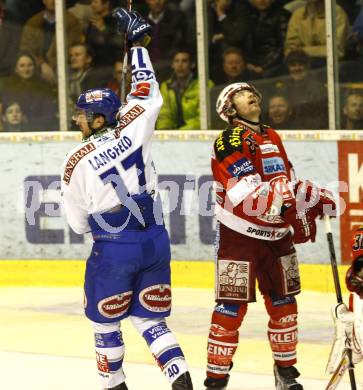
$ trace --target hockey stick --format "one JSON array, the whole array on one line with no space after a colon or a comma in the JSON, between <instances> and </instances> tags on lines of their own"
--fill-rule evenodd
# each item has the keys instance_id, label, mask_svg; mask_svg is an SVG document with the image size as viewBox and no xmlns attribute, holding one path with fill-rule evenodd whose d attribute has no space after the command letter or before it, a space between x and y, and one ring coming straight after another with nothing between
<instances>
[{"instance_id":1,"label":"hockey stick","mask_svg":"<svg viewBox=\"0 0 363 390\"><path fill-rule=\"evenodd\" d=\"M124 53L122 70L121 79L121 100L122 104L124 104L126 99L126 83L128 68L128 52L129 50L127 42L127 35L125 31L124 40ZM127 10L130 11L132 10L132 0L128 0L127 3Z\"/></svg>"},{"instance_id":2,"label":"hockey stick","mask_svg":"<svg viewBox=\"0 0 363 390\"><path fill-rule=\"evenodd\" d=\"M336 388L340 382L346 370L348 369L351 387L352 390L356 390L357 389L354 371L354 365L352 362L352 351L349 345L344 351L340 362L325 390L332 390ZM331 224L329 215L324 215L325 228L328 244L330 256L330 259L332 270L337 300L338 304L343 303L341 288L339 277L336 257L333 237L331 229Z\"/></svg>"},{"instance_id":3,"label":"hockey stick","mask_svg":"<svg viewBox=\"0 0 363 390\"><path fill-rule=\"evenodd\" d=\"M339 384L349 366L349 364L348 349L345 349L343 353L342 358L337 368L333 374L325 390L335 390Z\"/></svg>"}]
</instances>

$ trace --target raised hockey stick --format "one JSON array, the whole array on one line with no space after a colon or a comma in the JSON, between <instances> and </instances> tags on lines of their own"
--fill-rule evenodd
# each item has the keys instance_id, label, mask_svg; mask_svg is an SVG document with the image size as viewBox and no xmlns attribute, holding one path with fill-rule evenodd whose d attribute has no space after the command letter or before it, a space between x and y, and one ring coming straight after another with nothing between
<instances>
[{"instance_id":1,"label":"raised hockey stick","mask_svg":"<svg viewBox=\"0 0 363 390\"><path fill-rule=\"evenodd\" d=\"M124 104L126 99L126 83L128 68L128 52L129 50L127 42L127 35L125 31L124 40L124 53L122 70L121 79L121 100L122 104ZM127 3L127 10L130 11L132 10L132 0L128 0Z\"/></svg>"},{"instance_id":2,"label":"raised hockey stick","mask_svg":"<svg viewBox=\"0 0 363 390\"><path fill-rule=\"evenodd\" d=\"M357 388L354 371L354 365L352 362L352 349L348 346L344 351L340 362L337 368L333 374L325 390L332 390L336 389L341 380L344 375L345 371L348 369L351 387L352 390L356 390ZM338 304L343 303L341 288L339 277L336 257L333 237L331 229L331 224L329 215L324 215L325 229L328 243L330 258L337 300Z\"/></svg>"}]
</instances>

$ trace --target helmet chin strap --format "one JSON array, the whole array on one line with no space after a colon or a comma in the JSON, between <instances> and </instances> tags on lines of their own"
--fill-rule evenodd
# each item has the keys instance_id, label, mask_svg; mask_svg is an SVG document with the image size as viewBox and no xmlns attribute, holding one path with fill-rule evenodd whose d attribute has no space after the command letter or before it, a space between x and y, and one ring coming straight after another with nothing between
<instances>
[{"instance_id":1,"label":"helmet chin strap","mask_svg":"<svg viewBox=\"0 0 363 390\"><path fill-rule=\"evenodd\" d=\"M247 123L248 124L256 126L260 124L260 121L254 122L256 121L252 121L240 116L240 115L237 114L235 118L232 119L235 120L240 120Z\"/></svg>"}]
</instances>

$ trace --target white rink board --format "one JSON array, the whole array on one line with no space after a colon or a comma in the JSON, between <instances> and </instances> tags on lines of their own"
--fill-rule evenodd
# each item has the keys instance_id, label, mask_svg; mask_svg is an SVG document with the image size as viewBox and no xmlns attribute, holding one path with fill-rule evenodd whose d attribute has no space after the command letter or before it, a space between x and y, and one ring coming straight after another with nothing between
<instances>
[{"instance_id":1,"label":"white rink board","mask_svg":"<svg viewBox=\"0 0 363 390\"><path fill-rule=\"evenodd\" d=\"M0 236L0 259L75 259L87 257L91 243L90 238L71 237L69 228L60 216L49 217L40 215L35 226L26 225L25 210L26 178L40 182L43 189L38 192L40 202L50 202L50 204L42 206L57 210L53 203L58 203L60 194L53 182L59 179L61 164L67 152L77 143L76 134L68 133L68 140L56 141L52 140L40 142L35 138L13 142L0 139L0 167L1 179L0 202ZM153 155L157 171L163 180L177 180L180 184L180 195L178 204L186 215L181 216L177 208L170 216L167 210L167 191L162 191L167 228L170 232L172 240L172 258L178 260L213 260L213 223L211 217L200 219L198 213L198 181L210 175L210 155L213 142L210 136L200 140L196 139L184 141L172 138L164 141L159 136L153 143ZM338 180L338 159L337 144L336 140L320 141L299 141L284 140L289 157L295 166L297 175L301 178L314 180L323 186ZM322 225L319 221L317 243L298 247L300 262L328 263L327 246ZM337 253L339 253L339 222L337 219L333 224ZM185 180L183 176L187 175L188 185L184 187Z\"/></svg>"}]
</instances>

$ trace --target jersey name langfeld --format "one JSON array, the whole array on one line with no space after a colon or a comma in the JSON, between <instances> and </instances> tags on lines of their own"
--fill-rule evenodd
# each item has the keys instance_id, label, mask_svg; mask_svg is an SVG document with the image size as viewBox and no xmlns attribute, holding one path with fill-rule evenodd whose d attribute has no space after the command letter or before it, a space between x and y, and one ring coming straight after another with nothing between
<instances>
[{"instance_id":1,"label":"jersey name langfeld","mask_svg":"<svg viewBox=\"0 0 363 390\"><path fill-rule=\"evenodd\" d=\"M92 167L95 171L106 164L115 159L131 147L132 143L131 139L127 136L123 136L116 145L105 150L92 157L88 161Z\"/></svg>"}]
</instances>

